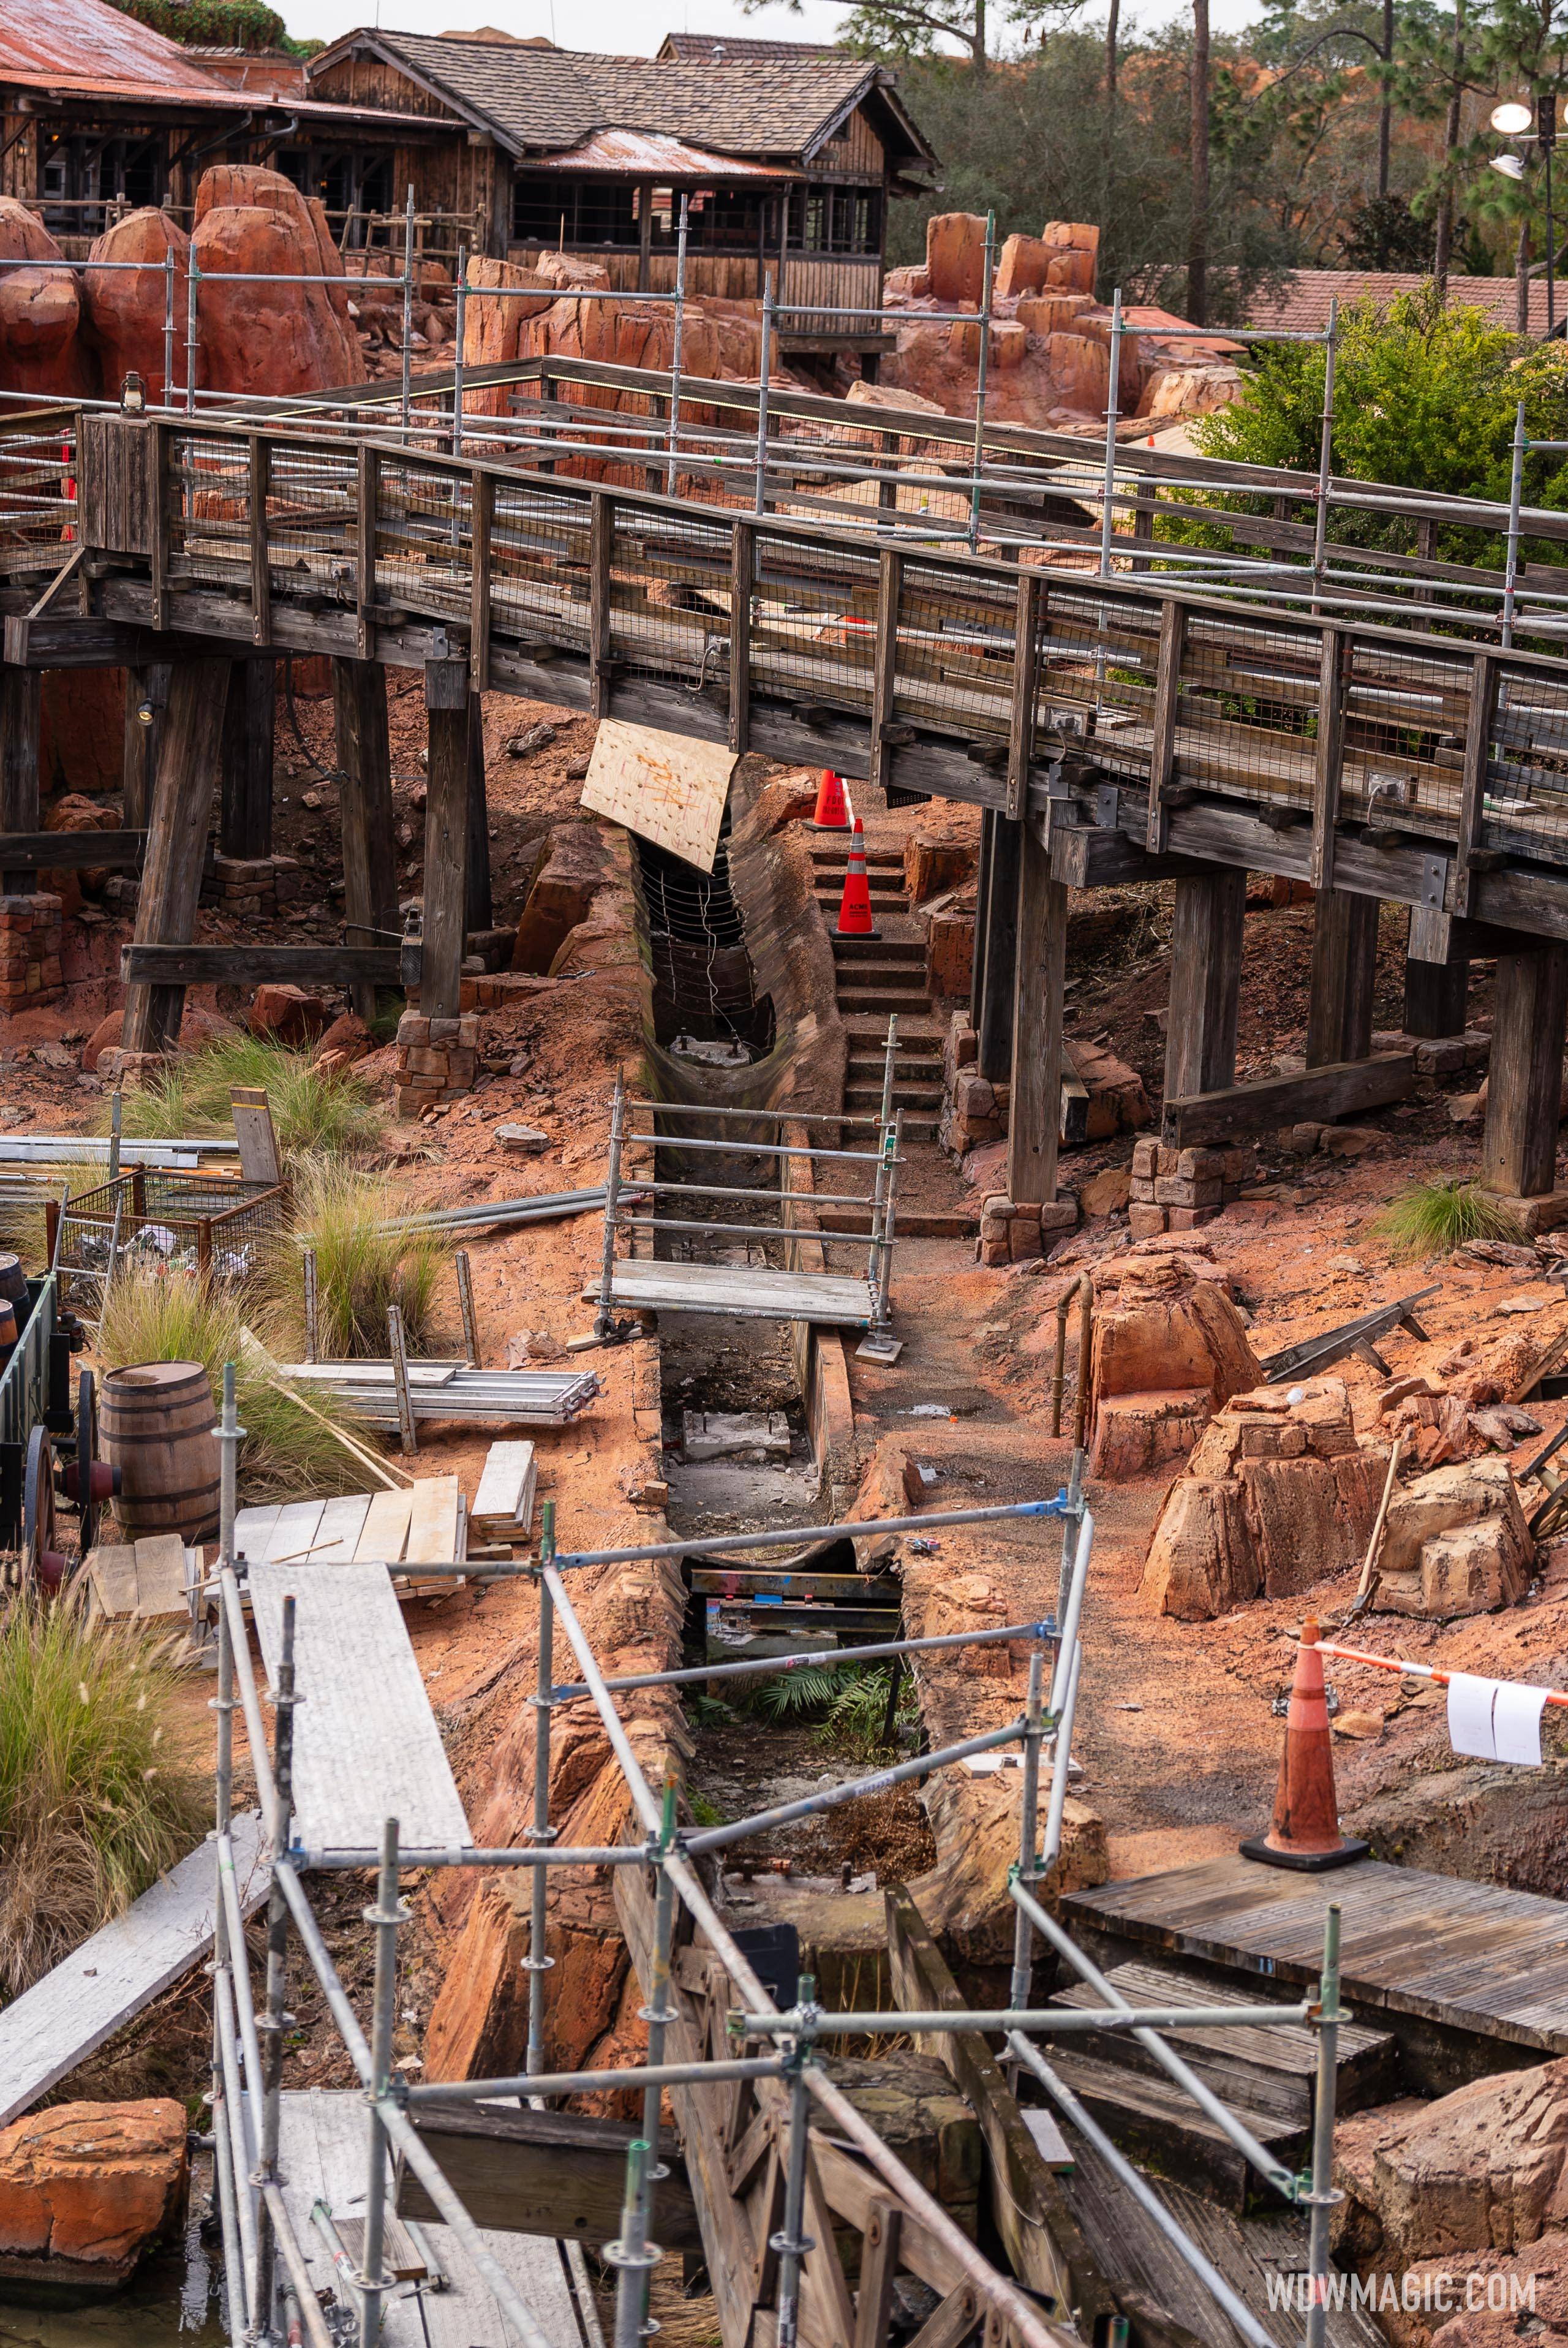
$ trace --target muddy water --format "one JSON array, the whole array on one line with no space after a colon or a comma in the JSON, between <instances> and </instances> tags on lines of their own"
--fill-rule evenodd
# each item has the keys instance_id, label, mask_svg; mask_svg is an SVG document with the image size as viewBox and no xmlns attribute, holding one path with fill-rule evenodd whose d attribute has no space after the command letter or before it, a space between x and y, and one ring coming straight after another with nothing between
<instances>
[{"instance_id":1,"label":"muddy water","mask_svg":"<svg viewBox=\"0 0 1568 2348\"><path fill-rule=\"evenodd\" d=\"M220 2258L215 2228L207 2227L208 2192L206 2163L197 2162L193 2174L191 2212L184 2235L146 2262L125 2291L90 2306L73 2309L20 2306L0 2288L0 2348L219 2348L227 2337L219 2315Z\"/></svg>"}]
</instances>

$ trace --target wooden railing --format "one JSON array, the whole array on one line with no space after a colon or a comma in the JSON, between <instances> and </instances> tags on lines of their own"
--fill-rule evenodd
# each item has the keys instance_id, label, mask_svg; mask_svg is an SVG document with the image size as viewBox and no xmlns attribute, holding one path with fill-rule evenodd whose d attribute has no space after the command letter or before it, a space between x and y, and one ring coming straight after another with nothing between
<instances>
[{"instance_id":1,"label":"wooden railing","mask_svg":"<svg viewBox=\"0 0 1568 2348\"><path fill-rule=\"evenodd\" d=\"M81 420L79 520L88 602L96 618L222 640L404 663L468 657L471 682L942 795L1061 825L1064 818L1133 836L1142 849L1251 862L1455 912L1471 912L1473 876L1502 862L1554 880L1568 864L1568 662L1337 621L1246 612L1155 578L1098 578L853 540L810 523L638 494L493 463L476 464L370 440L88 414ZM8 658L68 660L76 614L7 622Z\"/></svg>"}]
</instances>

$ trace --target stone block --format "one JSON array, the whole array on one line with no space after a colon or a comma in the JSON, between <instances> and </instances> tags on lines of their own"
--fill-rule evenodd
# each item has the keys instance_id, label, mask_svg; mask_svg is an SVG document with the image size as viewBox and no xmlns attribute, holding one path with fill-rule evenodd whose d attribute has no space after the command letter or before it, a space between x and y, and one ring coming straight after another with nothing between
<instances>
[{"instance_id":1,"label":"stone block","mask_svg":"<svg viewBox=\"0 0 1568 2348\"><path fill-rule=\"evenodd\" d=\"M1169 1231L1175 1232L1200 1229L1217 1219L1222 1210L1220 1204L1193 1208L1173 1207L1169 1210Z\"/></svg>"},{"instance_id":2,"label":"stone block","mask_svg":"<svg viewBox=\"0 0 1568 2348\"><path fill-rule=\"evenodd\" d=\"M1168 1227L1168 1210L1152 1204L1132 1203L1129 1210L1130 1236L1135 1241L1156 1237L1164 1233Z\"/></svg>"},{"instance_id":3,"label":"stone block","mask_svg":"<svg viewBox=\"0 0 1568 2348\"><path fill-rule=\"evenodd\" d=\"M1160 1145L1152 1137L1142 1137L1135 1143L1131 1164L1131 1171L1134 1180L1152 1180L1158 1169L1157 1163Z\"/></svg>"},{"instance_id":4,"label":"stone block","mask_svg":"<svg viewBox=\"0 0 1568 2348\"><path fill-rule=\"evenodd\" d=\"M1184 1148L1178 1152L1176 1172L1178 1176L1197 1181L1212 1179L1223 1179L1227 1171L1226 1160L1230 1153L1222 1148Z\"/></svg>"}]
</instances>

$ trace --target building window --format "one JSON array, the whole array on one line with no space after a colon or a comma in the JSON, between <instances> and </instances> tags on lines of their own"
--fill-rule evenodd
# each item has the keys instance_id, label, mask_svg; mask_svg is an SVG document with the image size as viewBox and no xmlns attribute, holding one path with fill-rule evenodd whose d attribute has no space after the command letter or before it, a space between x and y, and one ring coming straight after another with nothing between
<instances>
[{"instance_id":1,"label":"building window","mask_svg":"<svg viewBox=\"0 0 1568 2348\"><path fill-rule=\"evenodd\" d=\"M881 252L882 191L872 188L824 187L796 191L789 201L789 248L794 252L876 256Z\"/></svg>"},{"instance_id":2,"label":"building window","mask_svg":"<svg viewBox=\"0 0 1568 2348\"><path fill-rule=\"evenodd\" d=\"M583 248L637 249L638 235L632 185L614 180L573 180L552 174L520 175L513 183L512 240L527 244Z\"/></svg>"},{"instance_id":3,"label":"building window","mask_svg":"<svg viewBox=\"0 0 1568 2348\"><path fill-rule=\"evenodd\" d=\"M38 192L46 224L55 235L98 235L116 212L162 202L166 182L166 147L162 136L107 138L90 134L67 135L40 132Z\"/></svg>"},{"instance_id":4,"label":"building window","mask_svg":"<svg viewBox=\"0 0 1568 2348\"><path fill-rule=\"evenodd\" d=\"M335 242L357 250L369 241L370 216L386 216L392 211L393 159L390 149L294 147L275 149L269 163L306 196L321 200Z\"/></svg>"}]
</instances>

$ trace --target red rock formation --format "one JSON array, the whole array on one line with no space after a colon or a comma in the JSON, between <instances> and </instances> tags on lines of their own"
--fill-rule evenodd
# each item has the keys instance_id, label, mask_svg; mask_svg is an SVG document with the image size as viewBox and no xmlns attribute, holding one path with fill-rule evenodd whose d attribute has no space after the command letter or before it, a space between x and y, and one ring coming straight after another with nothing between
<instances>
[{"instance_id":1,"label":"red rock formation","mask_svg":"<svg viewBox=\"0 0 1568 2348\"><path fill-rule=\"evenodd\" d=\"M0 2132L0 2250L12 2257L29 2257L89 2270L98 2281L124 2277L180 2215L187 2180L187 2116L181 2103L163 2098L124 2104L70 2103L27 2116Z\"/></svg>"},{"instance_id":2,"label":"red rock formation","mask_svg":"<svg viewBox=\"0 0 1568 2348\"><path fill-rule=\"evenodd\" d=\"M981 216L960 212L935 215L927 220L926 274L930 294L942 304L978 304L983 298L985 225Z\"/></svg>"},{"instance_id":3,"label":"red rock formation","mask_svg":"<svg viewBox=\"0 0 1568 2348\"><path fill-rule=\"evenodd\" d=\"M216 276L252 275L263 280L328 276L337 283L208 283L200 293L201 385L207 389L296 395L365 379L364 360L348 315L349 290L319 203L308 203L288 180L259 167L224 165L205 172L198 188L191 253L201 272Z\"/></svg>"},{"instance_id":4,"label":"red rock formation","mask_svg":"<svg viewBox=\"0 0 1568 2348\"><path fill-rule=\"evenodd\" d=\"M161 404L165 396L165 323L168 256L174 262L174 341L169 383L177 392L185 389L190 238L161 209L148 207L130 213L93 241L82 283L85 309L98 355L105 396L117 398L129 371L141 376L149 404ZM145 264L133 273L126 263Z\"/></svg>"},{"instance_id":5,"label":"red rock formation","mask_svg":"<svg viewBox=\"0 0 1568 2348\"><path fill-rule=\"evenodd\" d=\"M26 261L53 266L0 268L0 390L45 393L65 398L92 396L98 389L97 372L82 335L81 304L76 273L64 266L59 248L37 218L13 197L0 197L0 262Z\"/></svg>"},{"instance_id":6,"label":"red rock formation","mask_svg":"<svg viewBox=\"0 0 1568 2348\"><path fill-rule=\"evenodd\" d=\"M996 270L995 291L999 297L1009 298L1040 290L1049 283L1049 268L1055 251L1042 240L1015 233L1004 241Z\"/></svg>"}]
</instances>

